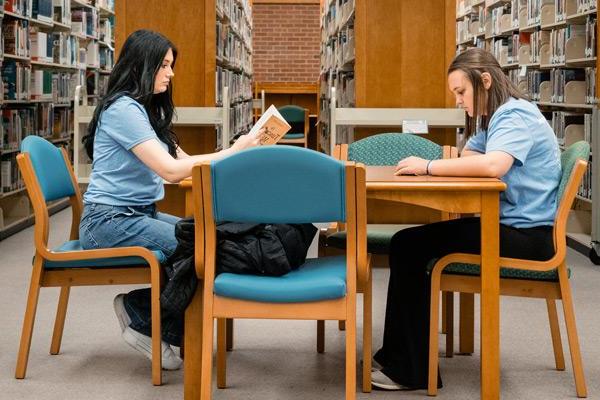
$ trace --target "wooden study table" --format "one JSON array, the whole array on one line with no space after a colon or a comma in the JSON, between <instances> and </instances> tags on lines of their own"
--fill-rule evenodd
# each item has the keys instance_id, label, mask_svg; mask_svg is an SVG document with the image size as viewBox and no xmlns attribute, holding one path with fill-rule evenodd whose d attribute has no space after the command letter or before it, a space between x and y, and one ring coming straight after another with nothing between
<instances>
[{"instance_id":1,"label":"wooden study table","mask_svg":"<svg viewBox=\"0 0 600 400\"><path fill-rule=\"evenodd\" d=\"M371 198L423 206L452 213L477 213L481 215L481 314L481 399L495 400L500 398L499 318L499 193L507 187L499 179L487 178L464 178L421 176L393 176L394 167L380 167L368 166L366 173L367 197ZM200 387L200 377L202 288L200 284L193 300L186 312L184 375L184 396L186 400L199 399ZM180 185L186 192L186 215L192 215L192 201L191 180L185 180Z\"/></svg>"}]
</instances>

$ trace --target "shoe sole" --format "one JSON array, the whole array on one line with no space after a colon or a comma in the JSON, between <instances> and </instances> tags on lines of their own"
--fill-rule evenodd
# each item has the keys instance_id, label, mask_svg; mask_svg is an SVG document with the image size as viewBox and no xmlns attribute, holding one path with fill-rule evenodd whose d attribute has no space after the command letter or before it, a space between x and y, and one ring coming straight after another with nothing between
<instances>
[{"instance_id":1,"label":"shoe sole","mask_svg":"<svg viewBox=\"0 0 600 400\"><path fill-rule=\"evenodd\" d=\"M122 334L128 326L131 324L131 320L126 312L123 299L125 295L119 295L114 298L113 304L114 310L118 320Z\"/></svg>"},{"instance_id":2,"label":"shoe sole","mask_svg":"<svg viewBox=\"0 0 600 400\"><path fill-rule=\"evenodd\" d=\"M132 328L123 330L122 337L126 343L136 350L142 354L152 362L152 351L150 346L148 346L146 342L137 338ZM182 360L178 361L177 365L173 366L165 365L165 360L162 356L162 370L179 370L182 364ZM161 346L161 353L163 350Z\"/></svg>"}]
</instances>

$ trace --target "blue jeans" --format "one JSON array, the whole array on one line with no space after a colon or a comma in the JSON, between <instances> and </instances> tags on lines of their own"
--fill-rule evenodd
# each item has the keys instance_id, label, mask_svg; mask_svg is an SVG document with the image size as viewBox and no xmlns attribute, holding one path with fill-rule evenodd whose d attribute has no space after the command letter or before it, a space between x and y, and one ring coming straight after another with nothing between
<instances>
[{"instance_id":1,"label":"blue jeans","mask_svg":"<svg viewBox=\"0 0 600 400\"><path fill-rule=\"evenodd\" d=\"M157 212L155 204L144 206L115 206L100 204L91 203L85 204L79 230L81 246L86 249L111 248L133 246L141 246L153 251L162 251L167 258L173 254L177 246L177 241L175 235L175 225L180 218L168 214ZM131 320L131 328L147 336L151 336L151 311L150 288L133 290L125 296L124 303L127 313ZM174 345L180 346L183 329L183 315L169 315L161 312L161 320L162 340Z\"/></svg>"}]
</instances>

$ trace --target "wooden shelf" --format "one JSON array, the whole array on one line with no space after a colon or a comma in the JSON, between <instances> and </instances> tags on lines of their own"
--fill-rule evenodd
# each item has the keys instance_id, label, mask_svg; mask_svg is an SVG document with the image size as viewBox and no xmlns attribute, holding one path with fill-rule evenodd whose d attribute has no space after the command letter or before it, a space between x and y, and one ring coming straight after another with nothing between
<instances>
[{"instance_id":1,"label":"wooden shelf","mask_svg":"<svg viewBox=\"0 0 600 400\"><path fill-rule=\"evenodd\" d=\"M12 12L6 11L4 11L4 15L6 18L6 16L15 18L29 21L31 19L27 16L26 16Z\"/></svg>"},{"instance_id":2,"label":"wooden shelf","mask_svg":"<svg viewBox=\"0 0 600 400\"><path fill-rule=\"evenodd\" d=\"M24 56L20 56L8 53L4 53L3 56L6 59L12 59L26 61L30 61L30 57Z\"/></svg>"},{"instance_id":3,"label":"wooden shelf","mask_svg":"<svg viewBox=\"0 0 600 400\"><path fill-rule=\"evenodd\" d=\"M588 15L592 15L597 13L597 10L591 10L582 13L567 15L566 19L566 23L567 22L571 24L585 23L586 20Z\"/></svg>"}]
</instances>

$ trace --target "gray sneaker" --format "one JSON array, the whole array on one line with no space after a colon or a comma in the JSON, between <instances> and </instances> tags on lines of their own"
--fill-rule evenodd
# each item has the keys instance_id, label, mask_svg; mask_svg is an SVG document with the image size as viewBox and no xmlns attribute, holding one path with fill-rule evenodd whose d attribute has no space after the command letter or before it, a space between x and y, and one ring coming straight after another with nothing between
<instances>
[{"instance_id":1,"label":"gray sneaker","mask_svg":"<svg viewBox=\"0 0 600 400\"><path fill-rule=\"evenodd\" d=\"M399 384L395 382L381 371L377 370L378 371L372 371L371 380L372 385L377 388L380 389L393 391L408 390L412 390L412 388Z\"/></svg>"},{"instance_id":2,"label":"gray sneaker","mask_svg":"<svg viewBox=\"0 0 600 400\"><path fill-rule=\"evenodd\" d=\"M131 323L131 320L128 315L125 308L124 303L124 298L125 294L121 293L116 296L113 301L114 310L118 320L122 334Z\"/></svg>"},{"instance_id":3,"label":"gray sneaker","mask_svg":"<svg viewBox=\"0 0 600 400\"><path fill-rule=\"evenodd\" d=\"M129 327L126 327L122 333L122 336L126 343L144 355L149 359L152 360L152 342L151 338L136 331ZM162 368L166 370L179 370L183 362L181 358L177 356L169 344L163 341L161 343Z\"/></svg>"}]
</instances>

